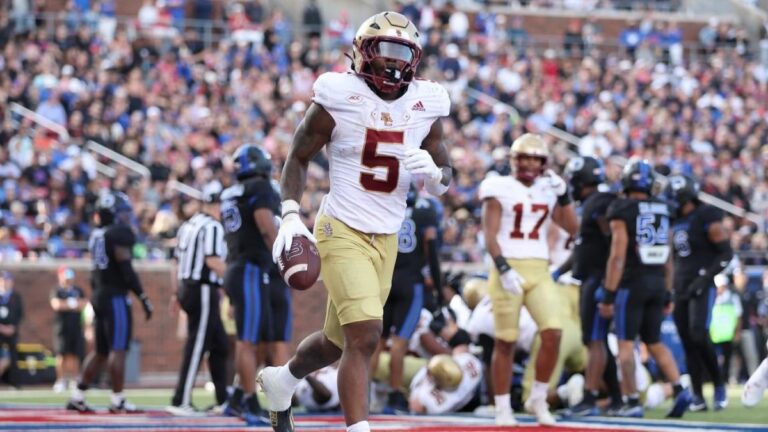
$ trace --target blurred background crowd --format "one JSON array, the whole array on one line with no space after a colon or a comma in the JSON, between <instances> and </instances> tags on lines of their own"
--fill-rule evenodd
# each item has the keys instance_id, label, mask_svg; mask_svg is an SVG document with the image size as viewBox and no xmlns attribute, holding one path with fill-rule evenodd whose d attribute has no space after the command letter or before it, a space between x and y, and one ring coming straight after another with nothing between
<instances>
[{"instance_id":1,"label":"blurred background crowd","mask_svg":"<svg viewBox=\"0 0 768 432\"><path fill-rule=\"evenodd\" d=\"M70 0L57 12L46 11L43 1L19 0L0 10L0 131L0 256L4 259L83 256L93 200L100 189L110 187L125 191L134 203L140 242L135 252L139 258L164 259L176 227L197 208L197 201L179 191L180 183L197 189L214 178L226 186L231 182L229 154L243 142L262 144L272 155L277 179L294 131L310 101L314 77L326 71L346 71L350 61L346 58L356 26L346 13L326 17L315 0L307 0L299 20L290 20L282 9L259 0L216 2L209 0L145 0L135 16L117 16L115 0ZM626 20L616 36L607 37L598 18L571 19L561 28L547 29L544 36L530 34L522 14L497 12L446 1L412 0L393 3L419 26L424 35L420 76L445 84L454 104L444 125L457 179L443 201L443 259L455 262L482 261L477 187L488 171L508 172L507 148L522 131L544 132L555 154L550 163L558 171L575 152L605 159L611 184L616 181L624 158L639 154L670 171L695 174L702 182L704 191L763 217L768 213L768 114L765 28L756 39L735 23L713 18L699 28L694 41L686 41L679 22L654 13L679 8L676 1L535 0L515 2L520 8L621 9L645 8L639 19ZM765 225L734 217L728 219L734 245L747 264L767 264ZM328 184L326 159L320 153L312 165L302 208L308 225ZM145 167L134 170L102 156L109 149Z\"/></svg>"}]
</instances>

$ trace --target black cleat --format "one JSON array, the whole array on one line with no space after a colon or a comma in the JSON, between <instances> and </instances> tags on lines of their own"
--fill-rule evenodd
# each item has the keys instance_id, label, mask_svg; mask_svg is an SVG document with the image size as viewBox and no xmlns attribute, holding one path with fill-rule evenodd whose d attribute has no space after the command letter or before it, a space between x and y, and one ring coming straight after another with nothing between
<instances>
[{"instance_id":1,"label":"black cleat","mask_svg":"<svg viewBox=\"0 0 768 432\"><path fill-rule=\"evenodd\" d=\"M406 398L403 393L397 390L394 390L388 394L387 403L383 413L390 414L395 414L398 412L408 412L409 408L408 400Z\"/></svg>"},{"instance_id":2,"label":"black cleat","mask_svg":"<svg viewBox=\"0 0 768 432\"><path fill-rule=\"evenodd\" d=\"M243 392L241 388L235 388L227 400L223 405L223 414L226 416L236 417L240 417L243 411L242 404Z\"/></svg>"},{"instance_id":3,"label":"black cleat","mask_svg":"<svg viewBox=\"0 0 768 432\"><path fill-rule=\"evenodd\" d=\"M295 430L294 421L291 408L289 407L286 411L277 412L269 411L269 416L270 422L274 432L294 432Z\"/></svg>"},{"instance_id":4,"label":"black cleat","mask_svg":"<svg viewBox=\"0 0 768 432\"><path fill-rule=\"evenodd\" d=\"M113 414L141 414L145 411L139 408L138 408L133 404L124 399L122 399L120 403L116 405L112 403L109 408L109 412Z\"/></svg>"},{"instance_id":5,"label":"black cleat","mask_svg":"<svg viewBox=\"0 0 768 432\"><path fill-rule=\"evenodd\" d=\"M96 412L92 407L87 404L84 400L77 401L70 398L66 406L66 410L76 411L82 414L88 414Z\"/></svg>"}]
</instances>

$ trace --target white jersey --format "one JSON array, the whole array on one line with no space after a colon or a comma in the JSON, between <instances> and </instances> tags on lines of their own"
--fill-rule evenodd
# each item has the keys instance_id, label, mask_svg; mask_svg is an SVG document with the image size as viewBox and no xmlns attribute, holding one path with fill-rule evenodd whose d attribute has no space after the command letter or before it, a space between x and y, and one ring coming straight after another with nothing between
<instances>
[{"instance_id":1,"label":"white jersey","mask_svg":"<svg viewBox=\"0 0 768 432\"><path fill-rule=\"evenodd\" d=\"M479 199L494 198L500 202L502 209L501 223L497 238L502 254L505 258L522 259L549 259L547 237L552 211L558 199L550 178L540 175L529 188L511 176L497 176L483 179L479 189Z\"/></svg>"},{"instance_id":2,"label":"white jersey","mask_svg":"<svg viewBox=\"0 0 768 432\"><path fill-rule=\"evenodd\" d=\"M445 391L437 389L432 381L428 378L427 367L421 368L413 378L410 388L410 398L419 402L425 409L427 414L439 414L458 411L472 400L476 390L482 380L482 362L470 353L460 353L453 356L463 372L462 379L458 387L452 391Z\"/></svg>"},{"instance_id":3,"label":"white jersey","mask_svg":"<svg viewBox=\"0 0 768 432\"><path fill-rule=\"evenodd\" d=\"M466 330L476 342L479 335L484 334L493 337L495 336L495 329L492 308L492 303L489 295L485 295L472 312L467 325ZM525 306L520 309L519 328L519 335L515 346L529 353L536 336L538 329L535 322Z\"/></svg>"},{"instance_id":4,"label":"white jersey","mask_svg":"<svg viewBox=\"0 0 768 432\"><path fill-rule=\"evenodd\" d=\"M429 326L433 318L432 314L427 309L423 308L421 311L419 321L416 328L409 341L408 350L422 358L428 359L432 355L421 345L421 337L423 333L430 332Z\"/></svg>"},{"instance_id":5,"label":"white jersey","mask_svg":"<svg viewBox=\"0 0 768 432\"><path fill-rule=\"evenodd\" d=\"M439 83L415 79L409 86L405 94L395 101L384 101L373 92L361 78L351 72L344 73L326 72L315 81L313 101L323 107L334 119L335 127L327 147L330 170L330 191L323 201L321 211L355 229L368 234L390 234L398 232L404 218L406 203L405 197L411 182L411 175L402 164L406 148L420 148L434 121L449 114L450 101L446 91Z\"/></svg>"},{"instance_id":6,"label":"white jersey","mask_svg":"<svg viewBox=\"0 0 768 432\"><path fill-rule=\"evenodd\" d=\"M296 389L295 394L299 403L309 411L317 411L330 410L335 408L340 404L338 387L337 383L338 369L331 366L327 366L315 372L315 378L325 386L329 391L331 395L330 399L326 402L322 404L318 404L312 396L312 388L306 379L302 379Z\"/></svg>"},{"instance_id":7,"label":"white jersey","mask_svg":"<svg viewBox=\"0 0 768 432\"><path fill-rule=\"evenodd\" d=\"M567 232L556 224L550 225L550 235L555 237L550 250L550 270L554 272L566 262L573 252L574 240ZM570 271L562 275L556 282L573 285L580 285L581 282L571 276Z\"/></svg>"}]
</instances>

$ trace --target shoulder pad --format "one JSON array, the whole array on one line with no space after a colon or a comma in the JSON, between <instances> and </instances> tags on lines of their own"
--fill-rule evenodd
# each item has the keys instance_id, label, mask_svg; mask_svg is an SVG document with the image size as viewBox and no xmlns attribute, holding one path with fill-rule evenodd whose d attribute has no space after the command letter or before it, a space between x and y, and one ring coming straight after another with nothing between
<instances>
[{"instance_id":1,"label":"shoulder pad","mask_svg":"<svg viewBox=\"0 0 768 432\"><path fill-rule=\"evenodd\" d=\"M322 106L327 110L337 110L346 108L352 109L364 102L362 96L357 93L362 93L363 89L356 91L363 83L355 74L351 73L326 72L319 76L316 80L313 86L313 94L312 101Z\"/></svg>"},{"instance_id":2,"label":"shoulder pad","mask_svg":"<svg viewBox=\"0 0 768 432\"><path fill-rule=\"evenodd\" d=\"M504 183L505 176L494 176L485 178L481 183L479 189L479 198L482 199L496 197L503 195L505 187Z\"/></svg>"},{"instance_id":3,"label":"shoulder pad","mask_svg":"<svg viewBox=\"0 0 768 432\"><path fill-rule=\"evenodd\" d=\"M225 200L232 200L237 198L243 195L244 188L243 184L236 184L226 189L222 192L220 196L220 200L224 201Z\"/></svg>"},{"instance_id":4,"label":"shoulder pad","mask_svg":"<svg viewBox=\"0 0 768 432\"><path fill-rule=\"evenodd\" d=\"M425 111L437 117L444 117L449 115L451 103L447 90L440 84L436 82L428 80L416 79L411 85L417 86L417 92L421 102Z\"/></svg>"}]
</instances>

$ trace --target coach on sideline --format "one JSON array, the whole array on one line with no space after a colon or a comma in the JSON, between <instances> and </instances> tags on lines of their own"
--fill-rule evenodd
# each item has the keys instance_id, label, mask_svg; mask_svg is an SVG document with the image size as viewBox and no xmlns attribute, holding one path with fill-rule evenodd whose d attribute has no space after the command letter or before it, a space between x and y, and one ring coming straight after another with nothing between
<instances>
[{"instance_id":1,"label":"coach on sideline","mask_svg":"<svg viewBox=\"0 0 768 432\"><path fill-rule=\"evenodd\" d=\"M191 399L192 392L200 362L206 352L209 352L208 363L212 380L215 386L216 399L218 406L227 399L226 386L226 364L228 347L227 338L220 316L218 287L220 287L225 270L226 248L224 242L224 231L219 219L219 194L222 188L219 182L207 184L203 189L202 208L179 228L175 253L177 264L178 289L172 302L177 302L188 316L187 339L184 352L184 356L171 406L167 407L167 411L176 415L189 415L195 412Z\"/></svg>"}]
</instances>

